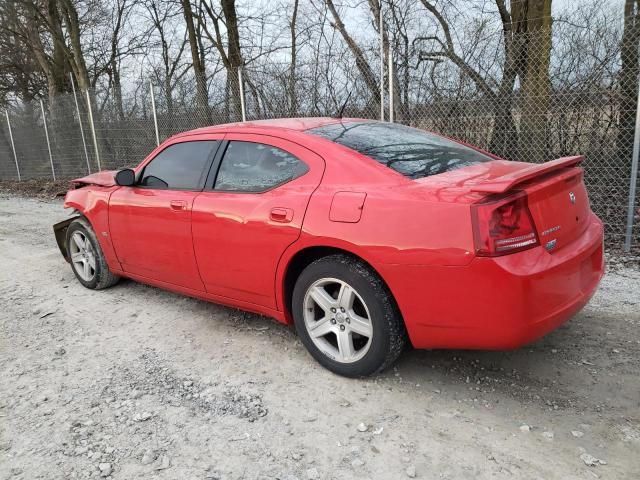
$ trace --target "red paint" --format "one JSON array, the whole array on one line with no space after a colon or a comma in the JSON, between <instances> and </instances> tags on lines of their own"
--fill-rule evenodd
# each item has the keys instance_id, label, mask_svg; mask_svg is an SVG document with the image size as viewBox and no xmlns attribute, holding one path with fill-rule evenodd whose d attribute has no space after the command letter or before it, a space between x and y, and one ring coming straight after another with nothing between
<instances>
[{"instance_id":1,"label":"red paint","mask_svg":"<svg viewBox=\"0 0 640 480\"><path fill-rule=\"evenodd\" d=\"M329 215L330 220L336 222L356 223L360 220L366 197L366 193L362 192L337 192L334 196L331 205Z\"/></svg>"},{"instance_id":2,"label":"red paint","mask_svg":"<svg viewBox=\"0 0 640 480\"><path fill-rule=\"evenodd\" d=\"M91 174L84 177L73 180L72 183L77 187L88 185L92 185L103 186L108 187L117 185L115 183L114 177L117 171L110 171L102 171Z\"/></svg>"},{"instance_id":3,"label":"red paint","mask_svg":"<svg viewBox=\"0 0 640 480\"><path fill-rule=\"evenodd\" d=\"M289 263L298 252L311 247L333 247L361 257L381 275L397 301L413 345L419 348L462 348L493 349L512 348L531 341L559 326L582 308L595 291L604 270L601 223L590 209L579 166L582 157L570 157L539 165L497 160L413 181L360 154L322 138L308 134L304 130L339 120L323 118L259 121L205 128L174 136L152 152L136 169L136 173L166 146L176 142L214 139L254 141L276 146L297 157L308 166L308 173L264 193L237 193L206 190L191 192L113 186L113 172L102 172L76 181L76 185L88 185L68 192L65 205L81 211L93 225L112 270L124 276L192 296L268 315L284 322L290 322L284 282ZM497 257L477 257L472 218L473 205L488 201L491 194L514 195L517 191L524 195L540 245ZM570 191L576 202L570 203Z\"/></svg>"},{"instance_id":4,"label":"red paint","mask_svg":"<svg viewBox=\"0 0 640 480\"><path fill-rule=\"evenodd\" d=\"M325 163L321 157L297 143L269 135L230 133L224 139L260 142L280 148L292 154L307 164L309 170L306 174L275 189L262 193L241 193L206 191L199 194L194 203L192 217L193 245L202 279L208 293L276 309L276 301L274 289L275 272L283 252L298 239L310 197L321 181ZM270 218L274 210L285 210L292 220L286 222Z\"/></svg>"},{"instance_id":5,"label":"red paint","mask_svg":"<svg viewBox=\"0 0 640 480\"><path fill-rule=\"evenodd\" d=\"M112 193L109 204L109 216L110 236L120 263L124 272L148 277L172 284L201 291L205 289L200 278L193 249L191 220L193 202L198 193L181 191L156 190L135 188L120 188Z\"/></svg>"}]
</instances>

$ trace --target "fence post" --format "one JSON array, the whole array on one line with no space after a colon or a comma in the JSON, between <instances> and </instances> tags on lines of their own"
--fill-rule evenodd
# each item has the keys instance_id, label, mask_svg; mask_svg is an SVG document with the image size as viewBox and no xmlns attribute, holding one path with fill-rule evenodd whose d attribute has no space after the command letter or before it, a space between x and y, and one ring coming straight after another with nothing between
<instances>
[{"instance_id":1,"label":"fence post","mask_svg":"<svg viewBox=\"0 0 640 480\"><path fill-rule=\"evenodd\" d=\"M153 84L150 80L149 84L150 84L151 101L152 105L152 110L154 122L155 133L157 146L160 144L157 117L156 109L154 92L153 88Z\"/></svg>"},{"instance_id":2,"label":"fence post","mask_svg":"<svg viewBox=\"0 0 640 480\"><path fill-rule=\"evenodd\" d=\"M9 111L5 110L6 118L11 145L14 157L14 159L16 167L18 179L18 181L21 181L21 176L18 161L17 155L13 138L11 125L8 112Z\"/></svg>"},{"instance_id":3,"label":"fence post","mask_svg":"<svg viewBox=\"0 0 640 480\"><path fill-rule=\"evenodd\" d=\"M380 120L383 121L385 117L384 112L384 51L383 28L383 21L382 0L379 0L379 20L380 42Z\"/></svg>"},{"instance_id":4,"label":"fence post","mask_svg":"<svg viewBox=\"0 0 640 480\"><path fill-rule=\"evenodd\" d=\"M242 122L246 122L245 102L244 93L244 89L242 75L242 69L238 67L238 76L239 86L240 96L241 106Z\"/></svg>"},{"instance_id":5,"label":"fence post","mask_svg":"<svg viewBox=\"0 0 640 480\"><path fill-rule=\"evenodd\" d=\"M72 73L70 71L69 76L71 82L74 98L78 119L82 141L86 160L87 168L88 173L91 174L90 164L89 160L87 147L82 122L81 113L80 115L79 105Z\"/></svg>"},{"instance_id":6,"label":"fence post","mask_svg":"<svg viewBox=\"0 0 640 480\"><path fill-rule=\"evenodd\" d=\"M98 146L95 127L94 122L92 111L91 101L90 94L89 90L86 90L86 95L90 124L92 135L97 163L98 167L98 171L101 171L101 165Z\"/></svg>"},{"instance_id":7,"label":"fence post","mask_svg":"<svg viewBox=\"0 0 640 480\"><path fill-rule=\"evenodd\" d=\"M45 133L48 150L50 161L52 171L52 175L54 182L56 179L55 171L54 167L51 148L46 119L46 115L42 99L40 99L41 110L42 112L43 122Z\"/></svg>"},{"instance_id":8,"label":"fence post","mask_svg":"<svg viewBox=\"0 0 640 480\"><path fill-rule=\"evenodd\" d=\"M640 153L640 90L639 88L637 102L636 117L632 155L632 160L629 193L629 199L627 216L625 240L624 245L624 252L629 253L631 249L634 219L634 212L636 192L638 172L638 165Z\"/></svg>"},{"instance_id":9,"label":"fence post","mask_svg":"<svg viewBox=\"0 0 640 480\"><path fill-rule=\"evenodd\" d=\"M393 80L393 59L391 45L389 48L388 69L389 80L388 78L389 85L389 122L394 123L394 100L393 87L394 89Z\"/></svg>"}]
</instances>

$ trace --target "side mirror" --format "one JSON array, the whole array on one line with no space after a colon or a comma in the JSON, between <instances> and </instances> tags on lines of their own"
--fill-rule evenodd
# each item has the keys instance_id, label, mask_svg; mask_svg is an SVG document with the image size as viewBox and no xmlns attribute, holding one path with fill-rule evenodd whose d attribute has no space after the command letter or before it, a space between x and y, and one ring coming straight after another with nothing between
<instances>
[{"instance_id":1,"label":"side mirror","mask_svg":"<svg viewBox=\"0 0 640 480\"><path fill-rule=\"evenodd\" d=\"M117 185L122 186L133 186L135 183L135 173L132 169L126 168L128 169L123 169L118 171L115 176L115 181Z\"/></svg>"}]
</instances>

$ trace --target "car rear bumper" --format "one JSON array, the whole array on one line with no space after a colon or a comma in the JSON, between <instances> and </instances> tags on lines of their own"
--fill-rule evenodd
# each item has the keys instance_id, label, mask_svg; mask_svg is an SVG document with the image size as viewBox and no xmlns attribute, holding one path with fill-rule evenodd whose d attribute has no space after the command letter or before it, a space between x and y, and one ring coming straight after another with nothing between
<instances>
[{"instance_id":1,"label":"car rear bumper","mask_svg":"<svg viewBox=\"0 0 640 480\"><path fill-rule=\"evenodd\" d=\"M384 265L382 273L394 294L404 318L412 344L417 348L506 349L516 348L533 341L560 326L583 308L595 292L604 272L603 227L599 219L593 214L589 225L580 238L558 251L548 252L541 246L523 252L496 258L475 257L467 266L448 267Z\"/></svg>"}]
</instances>

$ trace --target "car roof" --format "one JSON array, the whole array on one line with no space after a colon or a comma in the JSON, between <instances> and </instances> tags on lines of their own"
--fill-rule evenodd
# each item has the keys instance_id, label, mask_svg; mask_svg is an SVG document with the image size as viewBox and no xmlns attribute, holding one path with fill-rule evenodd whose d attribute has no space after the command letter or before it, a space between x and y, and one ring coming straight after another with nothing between
<instances>
[{"instance_id":1,"label":"car roof","mask_svg":"<svg viewBox=\"0 0 640 480\"><path fill-rule=\"evenodd\" d=\"M359 122L363 121L370 122L374 120L368 120L356 118L309 117L301 117L299 118L283 118L230 123L204 127L180 133L175 137L197 134L218 133L229 130L240 131L245 129L250 130L263 128L268 130L277 129L277 130L284 129L298 131L302 131L331 124Z\"/></svg>"}]
</instances>

